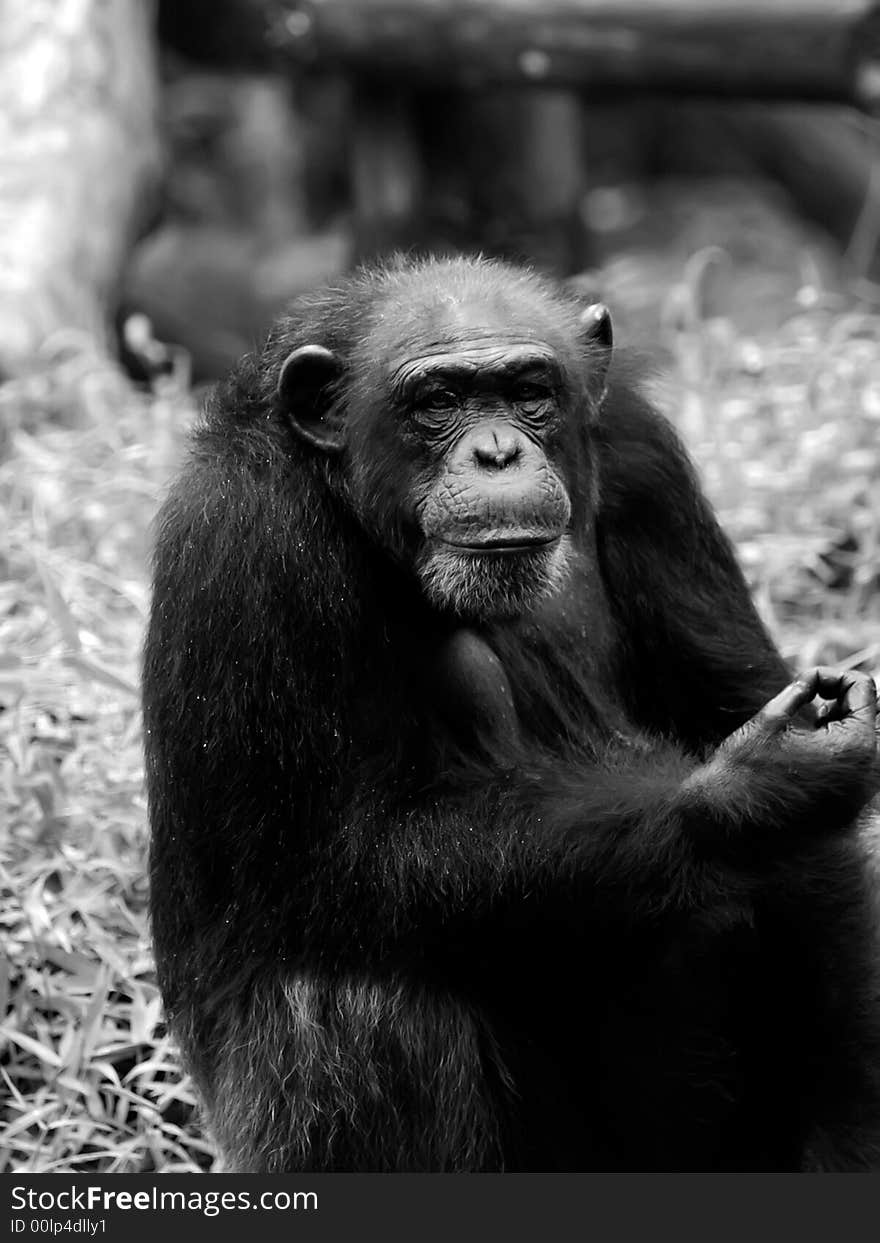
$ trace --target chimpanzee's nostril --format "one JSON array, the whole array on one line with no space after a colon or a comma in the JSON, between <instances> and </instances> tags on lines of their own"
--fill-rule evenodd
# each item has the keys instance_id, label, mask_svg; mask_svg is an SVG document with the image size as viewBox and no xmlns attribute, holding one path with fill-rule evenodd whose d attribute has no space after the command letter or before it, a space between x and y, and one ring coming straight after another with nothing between
<instances>
[{"instance_id":1,"label":"chimpanzee's nostril","mask_svg":"<svg viewBox=\"0 0 880 1243\"><path fill-rule=\"evenodd\" d=\"M504 430L490 429L473 443L474 458L478 466L498 469L502 469L519 456L520 448L517 436Z\"/></svg>"}]
</instances>

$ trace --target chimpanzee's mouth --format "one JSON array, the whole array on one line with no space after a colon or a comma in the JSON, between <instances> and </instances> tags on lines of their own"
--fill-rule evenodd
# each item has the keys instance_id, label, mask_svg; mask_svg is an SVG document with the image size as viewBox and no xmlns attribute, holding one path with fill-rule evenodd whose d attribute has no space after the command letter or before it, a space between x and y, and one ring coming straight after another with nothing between
<instances>
[{"instance_id":1,"label":"chimpanzee's mouth","mask_svg":"<svg viewBox=\"0 0 880 1243\"><path fill-rule=\"evenodd\" d=\"M458 553L466 555L481 555L485 554L504 555L533 552L542 549L546 549L560 541L560 534L538 534L518 532L510 535L499 535L477 541L458 541L443 537L441 542Z\"/></svg>"},{"instance_id":2,"label":"chimpanzee's mouth","mask_svg":"<svg viewBox=\"0 0 880 1243\"><path fill-rule=\"evenodd\" d=\"M448 531L444 537L436 535L425 542L416 568L424 591L431 604L444 610L450 610L462 617L484 619L521 616L539 602L558 593L565 583L571 563L571 537L564 531L552 535L547 528L510 526L471 531ZM460 536L457 540L448 539L453 534Z\"/></svg>"}]
</instances>

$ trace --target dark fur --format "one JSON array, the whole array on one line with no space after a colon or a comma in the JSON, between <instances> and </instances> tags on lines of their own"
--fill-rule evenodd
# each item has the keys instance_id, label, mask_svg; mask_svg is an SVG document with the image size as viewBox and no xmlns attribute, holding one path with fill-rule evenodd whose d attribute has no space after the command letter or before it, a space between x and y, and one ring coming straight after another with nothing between
<instances>
[{"instance_id":1,"label":"dark fur","mask_svg":"<svg viewBox=\"0 0 880 1243\"><path fill-rule=\"evenodd\" d=\"M586 397L572 398L568 469L577 563L566 593L524 617L479 628L510 681L518 727L457 728L458 704L444 697L442 651L453 623L430 610L403 561L408 473L389 425L338 463L296 441L274 391L280 364L292 347L317 341L338 353L351 377L336 393L343 414L373 409L384 400L375 360L390 339L418 331L419 300L463 282L521 303L529 321L544 324L570 375L580 375L573 300L536 277L500 266L464 261L368 273L299 306L215 394L186 469L162 511L144 681L155 938L162 993L228 1167L243 1170L775 1170L875 1168L880 1158L880 1049L865 863L851 822L866 794L846 754L801 768L769 754L738 794L713 793L708 804L685 790L701 759L790 680L756 614L733 555L668 424L617 374L595 423ZM371 470L369 522L357 520L344 480Z\"/></svg>"}]
</instances>

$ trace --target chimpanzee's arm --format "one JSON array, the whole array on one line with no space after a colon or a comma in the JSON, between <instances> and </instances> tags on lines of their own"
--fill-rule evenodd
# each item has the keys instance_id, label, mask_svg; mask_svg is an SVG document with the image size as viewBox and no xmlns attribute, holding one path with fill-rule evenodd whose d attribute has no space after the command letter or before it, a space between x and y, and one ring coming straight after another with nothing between
<instances>
[{"instance_id":1,"label":"chimpanzee's arm","mask_svg":"<svg viewBox=\"0 0 880 1243\"><path fill-rule=\"evenodd\" d=\"M358 928L357 951L395 957L402 946L418 953L435 942L447 958L468 948L476 925L490 922L494 912L546 913L589 895L591 908L640 916L701 911L761 893L774 863L793 860L818 839L830 841L852 823L878 784L875 731L876 692L871 678L821 669L802 675L700 765L670 744L639 753L628 749L587 770L524 755L500 787L487 776L479 799L463 792L456 807L440 801L433 817L420 809L408 817L366 805L350 810L344 847L321 859L308 884L315 897L309 929L325 949L340 938L323 914L342 901L347 914L345 938ZM796 713L817 695L826 700L826 723L807 733L790 729ZM486 686L478 687L476 704L485 710ZM512 721L504 715L501 729L509 737Z\"/></svg>"},{"instance_id":2,"label":"chimpanzee's arm","mask_svg":"<svg viewBox=\"0 0 880 1243\"><path fill-rule=\"evenodd\" d=\"M702 493L692 466L672 427L636 392L622 382L612 385L601 414L598 438L600 465L599 551L606 585L622 639L618 669L630 714L645 728L679 739L697 751L730 735L788 682L790 674L757 614L731 546Z\"/></svg>"}]
</instances>

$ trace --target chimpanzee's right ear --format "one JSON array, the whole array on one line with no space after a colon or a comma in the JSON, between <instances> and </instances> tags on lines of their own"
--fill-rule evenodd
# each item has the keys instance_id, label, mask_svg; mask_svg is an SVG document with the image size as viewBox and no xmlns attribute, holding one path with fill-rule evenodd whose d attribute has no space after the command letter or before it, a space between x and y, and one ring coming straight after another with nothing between
<instances>
[{"instance_id":1,"label":"chimpanzee's right ear","mask_svg":"<svg viewBox=\"0 0 880 1243\"><path fill-rule=\"evenodd\" d=\"M585 307L580 314L581 341L588 351L587 364L589 369L588 382L597 404L601 404L606 392L607 373L611 361L613 346L613 333L610 313L605 303L595 302Z\"/></svg>"},{"instance_id":2,"label":"chimpanzee's right ear","mask_svg":"<svg viewBox=\"0 0 880 1243\"><path fill-rule=\"evenodd\" d=\"M613 333L610 312L607 306L600 302L594 302L585 307L580 313L580 324L585 341L610 350L613 345Z\"/></svg>"},{"instance_id":3,"label":"chimpanzee's right ear","mask_svg":"<svg viewBox=\"0 0 880 1243\"><path fill-rule=\"evenodd\" d=\"M292 428L304 441L326 452L336 453L344 448L344 425L332 388L342 373L342 362L329 350L317 344L302 346L291 352L282 365L277 386L277 392L281 405L289 416Z\"/></svg>"}]
</instances>

